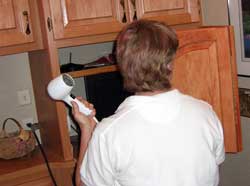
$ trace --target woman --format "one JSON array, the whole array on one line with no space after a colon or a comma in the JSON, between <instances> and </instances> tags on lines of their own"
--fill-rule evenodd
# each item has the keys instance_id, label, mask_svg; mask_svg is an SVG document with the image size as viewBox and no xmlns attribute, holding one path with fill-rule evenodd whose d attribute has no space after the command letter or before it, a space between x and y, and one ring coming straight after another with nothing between
<instances>
[{"instance_id":1,"label":"woman","mask_svg":"<svg viewBox=\"0 0 250 186\"><path fill-rule=\"evenodd\" d=\"M162 23L154 21L139 20L128 25L122 30L117 39L116 55L119 68L124 80L124 89L136 94L127 98L118 108L114 115L104 119L97 125L93 119L95 112L92 105L83 100L86 105L94 111L92 115L86 116L79 112L77 105L73 103L73 114L82 131L81 146L78 163L76 182L91 186L115 186L119 185L130 186L217 186L219 181L218 167L224 160L224 152L223 133L221 124L211 106L205 102L183 94L179 91L171 87L171 78L173 67L173 61L178 45L178 40L174 31Z\"/></svg>"}]
</instances>

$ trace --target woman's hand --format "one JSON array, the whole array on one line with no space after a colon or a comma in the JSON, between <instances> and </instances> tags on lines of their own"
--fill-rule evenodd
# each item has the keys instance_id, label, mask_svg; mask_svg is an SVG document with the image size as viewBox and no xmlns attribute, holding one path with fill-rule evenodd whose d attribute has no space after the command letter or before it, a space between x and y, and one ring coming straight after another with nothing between
<instances>
[{"instance_id":1,"label":"woman's hand","mask_svg":"<svg viewBox=\"0 0 250 186\"><path fill-rule=\"evenodd\" d=\"M91 110L92 110L91 114L89 115L88 116L80 112L79 109L78 105L73 100L72 103L72 113L74 118L77 122L82 132L86 130L86 129L91 131L91 133L94 129L96 125L96 123L94 119L96 112L94 108L93 104L91 104L85 100L81 97L77 97L78 100L80 101L87 107Z\"/></svg>"}]
</instances>

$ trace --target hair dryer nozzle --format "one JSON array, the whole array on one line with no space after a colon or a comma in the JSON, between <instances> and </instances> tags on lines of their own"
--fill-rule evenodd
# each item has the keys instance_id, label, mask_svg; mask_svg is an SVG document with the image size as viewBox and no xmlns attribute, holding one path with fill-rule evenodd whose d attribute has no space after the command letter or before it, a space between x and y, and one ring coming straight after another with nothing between
<instances>
[{"instance_id":1,"label":"hair dryer nozzle","mask_svg":"<svg viewBox=\"0 0 250 186\"><path fill-rule=\"evenodd\" d=\"M71 91L75 84L74 79L68 74L61 74L61 75L50 81L50 83L48 85L47 90L50 97L56 100L62 100L69 95Z\"/></svg>"}]
</instances>

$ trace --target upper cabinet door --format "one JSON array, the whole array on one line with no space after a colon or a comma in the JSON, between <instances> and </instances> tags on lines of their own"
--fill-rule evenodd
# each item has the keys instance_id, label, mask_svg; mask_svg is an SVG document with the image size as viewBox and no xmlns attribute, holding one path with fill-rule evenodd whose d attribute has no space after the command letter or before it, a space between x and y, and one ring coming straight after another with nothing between
<instances>
[{"instance_id":1,"label":"upper cabinet door","mask_svg":"<svg viewBox=\"0 0 250 186\"><path fill-rule=\"evenodd\" d=\"M99 36L103 34L118 33L124 25L129 23L134 20L143 18L163 21L171 25L189 24L190 23L200 22L200 11L199 0L48 0L49 2L50 9L53 26L54 37L56 40L74 38L84 36Z\"/></svg>"},{"instance_id":2,"label":"upper cabinet door","mask_svg":"<svg viewBox=\"0 0 250 186\"><path fill-rule=\"evenodd\" d=\"M221 121L224 129L225 143L226 152L237 152L241 150L241 138L240 121L239 106L238 89L236 69L234 45L230 27L218 27L216 28L205 28L181 31L177 32L179 38L180 44L174 64L173 82L173 86L185 93L206 101L211 104Z\"/></svg>"},{"instance_id":3,"label":"upper cabinet door","mask_svg":"<svg viewBox=\"0 0 250 186\"><path fill-rule=\"evenodd\" d=\"M117 32L121 29L122 25L122 20L125 13L125 4L123 1L111 0L49 0L50 4L53 24L54 34L55 39L70 38L82 36L95 35L108 33Z\"/></svg>"},{"instance_id":4,"label":"upper cabinet door","mask_svg":"<svg viewBox=\"0 0 250 186\"><path fill-rule=\"evenodd\" d=\"M1 16L0 25L0 47L4 47L8 46L17 45L25 43L29 43L34 42L33 24L32 23L33 19L31 11L31 5L29 1L30 0L0 0L0 18Z\"/></svg>"},{"instance_id":5,"label":"upper cabinet door","mask_svg":"<svg viewBox=\"0 0 250 186\"><path fill-rule=\"evenodd\" d=\"M190 23L199 22L200 20L200 9L199 0L130 0L132 5L135 7L135 13L133 14L133 18L137 17L139 19L141 18L152 19L166 22L169 25L174 25Z\"/></svg>"}]
</instances>

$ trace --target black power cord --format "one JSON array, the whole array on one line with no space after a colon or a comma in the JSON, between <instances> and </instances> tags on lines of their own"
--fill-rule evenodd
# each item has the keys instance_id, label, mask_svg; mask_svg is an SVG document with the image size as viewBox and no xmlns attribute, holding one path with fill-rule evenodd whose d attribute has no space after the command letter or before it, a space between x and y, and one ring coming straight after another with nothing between
<instances>
[{"instance_id":1,"label":"black power cord","mask_svg":"<svg viewBox=\"0 0 250 186\"><path fill-rule=\"evenodd\" d=\"M80 135L80 131L72 125L69 126L76 132L79 137Z\"/></svg>"},{"instance_id":2,"label":"black power cord","mask_svg":"<svg viewBox=\"0 0 250 186\"><path fill-rule=\"evenodd\" d=\"M38 136L37 136L35 131L39 129L40 129L39 124L37 123L28 123L26 124L28 128L29 127L34 135L40 150L42 154L46 164L48 171L54 185L54 186L58 186L52 172L51 168L50 168L47 156L38 138Z\"/></svg>"}]
</instances>

